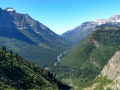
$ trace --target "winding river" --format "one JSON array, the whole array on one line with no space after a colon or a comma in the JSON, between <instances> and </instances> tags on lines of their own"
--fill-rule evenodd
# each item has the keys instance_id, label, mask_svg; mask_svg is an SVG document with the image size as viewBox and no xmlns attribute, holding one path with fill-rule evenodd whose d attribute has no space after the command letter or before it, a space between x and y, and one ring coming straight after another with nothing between
<instances>
[{"instance_id":1,"label":"winding river","mask_svg":"<svg viewBox=\"0 0 120 90\"><path fill-rule=\"evenodd\" d=\"M55 67L59 61L60 63L60 58L61 58L63 54L64 54L69 50L67 50L61 53L57 56L57 60L54 64Z\"/></svg>"}]
</instances>

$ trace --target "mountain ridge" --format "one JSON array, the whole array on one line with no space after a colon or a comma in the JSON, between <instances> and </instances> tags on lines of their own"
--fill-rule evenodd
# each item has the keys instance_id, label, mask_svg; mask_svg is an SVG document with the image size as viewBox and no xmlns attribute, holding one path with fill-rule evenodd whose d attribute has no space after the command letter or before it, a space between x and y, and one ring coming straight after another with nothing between
<instances>
[{"instance_id":1,"label":"mountain ridge","mask_svg":"<svg viewBox=\"0 0 120 90\"><path fill-rule=\"evenodd\" d=\"M82 24L73 29L69 31L66 31L66 32L62 34L62 37L69 41L69 42L76 43L80 41L81 40L90 33L92 32L90 31L93 31L95 27L100 25L110 23L115 24L116 23L120 23L120 14L115 14L108 19L103 19L91 20L83 22Z\"/></svg>"},{"instance_id":2,"label":"mountain ridge","mask_svg":"<svg viewBox=\"0 0 120 90\"><path fill-rule=\"evenodd\" d=\"M39 35L36 36L39 36L42 41L45 41L46 44L47 42L53 44L51 46L59 45L64 44L68 44L67 41L66 41L58 35L53 32L47 27L38 21L33 19L27 14L22 14L18 13L12 8L8 8L4 10L6 10L6 11L10 9L12 9L15 11L8 11L13 18L14 18L14 22L18 29L22 32L23 31L27 31L28 33L31 32L29 33L34 32ZM26 33L22 33L25 34L26 36ZM59 42L61 43L58 43Z\"/></svg>"}]
</instances>

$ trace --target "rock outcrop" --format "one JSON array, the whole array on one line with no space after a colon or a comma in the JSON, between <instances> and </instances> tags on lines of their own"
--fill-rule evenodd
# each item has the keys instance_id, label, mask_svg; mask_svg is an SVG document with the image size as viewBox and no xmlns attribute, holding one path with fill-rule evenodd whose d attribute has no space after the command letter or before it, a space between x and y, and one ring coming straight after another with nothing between
<instances>
[{"instance_id":1,"label":"rock outcrop","mask_svg":"<svg viewBox=\"0 0 120 90\"><path fill-rule=\"evenodd\" d=\"M113 83L111 84L109 84L104 88L109 87L114 90L120 90L120 51L116 52L116 53L109 61L107 65L105 65L105 66L102 71L102 73L101 71L102 76L107 76L107 79L112 80L113 80Z\"/></svg>"},{"instance_id":2,"label":"rock outcrop","mask_svg":"<svg viewBox=\"0 0 120 90\"><path fill-rule=\"evenodd\" d=\"M111 80L113 82L109 83L105 84L105 86L103 83L105 82L98 81L94 83L89 87L88 87L83 90L96 90L97 87L102 83L102 86L100 87L104 88L101 90L108 90L108 88L111 90L120 90L120 51L116 52L114 56L110 59L107 65L105 65L105 66L101 72L101 73L98 77L97 76L95 80L100 77L101 77L102 74L102 77L107 77L107 80Z\"/></svg>"}]
</instances>

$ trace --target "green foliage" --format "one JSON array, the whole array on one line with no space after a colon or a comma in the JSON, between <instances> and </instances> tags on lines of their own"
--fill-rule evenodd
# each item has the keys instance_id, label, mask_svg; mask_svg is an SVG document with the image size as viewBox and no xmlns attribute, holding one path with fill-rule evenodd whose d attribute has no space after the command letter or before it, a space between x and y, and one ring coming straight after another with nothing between
<instances>
[{"instance_id":1,"label":"green foliage","mask_svg":"<svg viewBox=\"0 0 120 90\"><path fill-rule=\"evenodd\" d=\"M5 53L6 51L6 47L4 46L2 46L2 49Z\"/></svg>"},{"instance_id":2,"label":"green foliage","mask_svg":"<svg viewBox=\"0 0 120 90\"><path fill-rule=\"evenodd\" d=\"M120 46L120 29L116 27L114 28L116 29L111 30L113 29L107 30L101 29L94 31L89 35L82 41L80 42L76 45L71 48L66 55L63 55L66 57L63 57L57 66L53 67L53 68L52 72L56 74L56 75L61 78L66 79L70 78L73 85L71 86L76 86L76 83L80 83L76 87L83 88L88 84L90 84L95 77L100 73L103 68L107 63L109 59L113 56ZM73 81L76 80L76 82Z\"/></svg>"},{"instance_id":3,"label":"green foliage","mask_svg":"<svg viewBox=\"0 0 120 90\"><path fill-rule=\"evenodd\" d=\"M46 90L55 90L53 89L58 90L60 88L66 87L68 86L64 85L54 77L55 76L46 69L44 69L44 68L37 65L32 62L30 62L24 59L17 54L19 53L13 53L11 54L12 51L8 51L4 52L3 50L1 51L0 52L0 86L1 90L4 89L29 89Z\"/></svg>"},{"instance_id":4,"label":"green foliage","mask_svg":"<svg viewBox=\"0 0 120 90\"><path fill-rule=\"evenodd\" d=\"M108 84L112 83L112 80L108 80L106 76L102 76L102 75L96 79L95 80L93 83L94 85L94 83L98 83L98 86L93 90L104 90L104 86L108 85ZM111 90L109 87L107 90Z\"/></svg>"},{"instance_id":5,"label":"green foliage","mask_svg":"<svg viewBox=\"0 0 120 90\"><path fill-rule=\"evenodd\" d=\"M16 39L11 39L3 37L0 37L0 46L2 46L4 44L6 46L8 50L13 50L11 51L16 52L24 58L28 59L28 60L38 64L42 66L49 66L54 65L52 64L56 61L57 55L67 49L63 47L61 48L59 48L55 49L57 48L51 49L45 48L41 46L37 45L35 45L24 42L21 41Z\"/></svg>"}]
</instances>

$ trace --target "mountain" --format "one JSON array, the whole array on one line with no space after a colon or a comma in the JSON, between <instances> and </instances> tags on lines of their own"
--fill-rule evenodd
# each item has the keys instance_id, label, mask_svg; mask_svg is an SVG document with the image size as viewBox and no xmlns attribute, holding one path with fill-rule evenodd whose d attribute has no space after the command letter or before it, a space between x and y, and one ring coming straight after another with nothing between
<instances>
[{"instance_id":1,"label":"mountain","mask_svg":"<svg viewBox=\"0 0 120 90\"><path fill-rule=\"evenodd\" d=\"M62 37L69 41L73 43L76 43L83 39L85 37L98 25L104 24L106 21L105 19L99 19L101 20L91 21L87 21L83 23L79 26L75 28L72 30L66 32L62 34Z\"/></svg>"},{"instance_id":2,"label":"mountain","mask_svg":"<svg viewBox=\"0 0 120 90\"><path fill-rule=\"evenodd\" d=\"M7 51L5 46L2 46L2 50L0 50L0 88L1 90L5 89L10 90L16 90L23 89L27 90L29 89L40 90L51 90L55 89L56 90L60 90L60 89L64 90L64 88L69 88L69 87L63 84L55 78L53 74L51 73L46 69L44 69L44 68L37 65L32 62L30 62L25 59L24 59L16 53L13 53L12 50Z\"/></svg>"},{"instance_id":3,"label":"mountain","mask_svg":"<svg viewBox=\"0 0 120 90\"><path fill-rule=\"evenodd\" d=\"M108 22L115 22L120 23L120 14L116 14L112 16L108 19Z\"/></svg>"},{"instance_id":4,"label":"mountain","mask_svg":"<svg viewBox=\"0 0 120 90\"><path fill-rule=\"evenodd\" d=\"M117 51L115 54L104 67L99 76L97 76L92 85L84 89L85 90L97 90L95 89L100 90L118 90L120 87L120 83L119 85L120 81L119 79L120 77L120 72L119 74L120 70L120 51Z\"/></svg>"},{"instance_id":5,"label":"mountain","mask_svg":"<svg viewBox=\"0 0 120 90\"><path fill-rule=\"evenodd\" d=\"M63 34L58 34L60 36Z\"/></svg>"},{"instance_id":6,"label":"mountain","mask_svg":"<svg viewBox=\"0 0 120 90\"><path fill-rule=\"evenodd\" d=\"M9 14L9 13L5 11L0 8L0 36L10 38L15 38L20 40L24 42L26 42L32 44L37 44L31 40L23 34L18 30L17 29L15 24L14 26L13 19Z\"/></svg>"},{"instance_id":7,"label":"mountain","mask_svg":"<svg viewBox=\"0 0 120 90\"><path fill-rule=\"evenodd\" d=\"M25 35L38 44L42 46L45 45L47 47L49 47L56 48L54 47L58 48L63 47L66 43L66 45L69 44L68 42L64 40L64 39L53 32L47 27L41 23L36 20L32 19L28 14L22 14L18 13L12 8L7 8L4 10L8 11L13 18L14 20L14 24L18 27L16 28L20 30L18 31L20 31Z\"/></svg>"},{"instance_id":8,"label":"mountain","mask_svg":"<svg viewBox=\"0 0 120 90\"><path fill-rule=\"evenodd\" d=\"M104 67L108 62L113 55L117 52L120 47L120 27L118 24L114 24L114 25L110 23L106 23L108 24L103 24L98 26L86 37L81 41L73 46L72 48L68 50L66 54L62 55L60 62L55 66L53 66L53 68L52 72L57 74L57 76L61 78L63 82L65 82L74 87L75 90L81 90L86 87L91 85L92 81L97 77Z\"/></svg>"},{"instance_id":9,"label":"mountain","mask_svg":"<svg viewBox=\"0 0 120 90\"><path fill-rule=\"evenodd\" d=\"M93 30L94 30L95 27L100 25L103 24L111 23L112 24L120 23L120 14L116 14L112 16L108 19L100 19L92 21L87 21L83 23L79 26L73 29L62 34L62 37L69 41L69 42L76 43L83 39L84 37L85 39L85 35L86 36Z\"/></svg>"},{"instance_id":10,"label":"mountain","mask_svg":"<svg viewBox=\"0 0 120 90\"><path fill-rule=\"evenodd\" d=\"M0 46L4 45L8 47L8 49L12 49L14 52L18 52L22 57L29 59L29 60L34 62L40 65L47 66L51 65L56 61L57 55L61 52L62 52L68 48L69 45L70 47L70 43L69 43L61 37L53 32L47 27L41 23L33 19L27 14L22 14L18 13L12 8L7 8L4 10L3 11L0 7Z\"/></svg>"}]
</instances>

